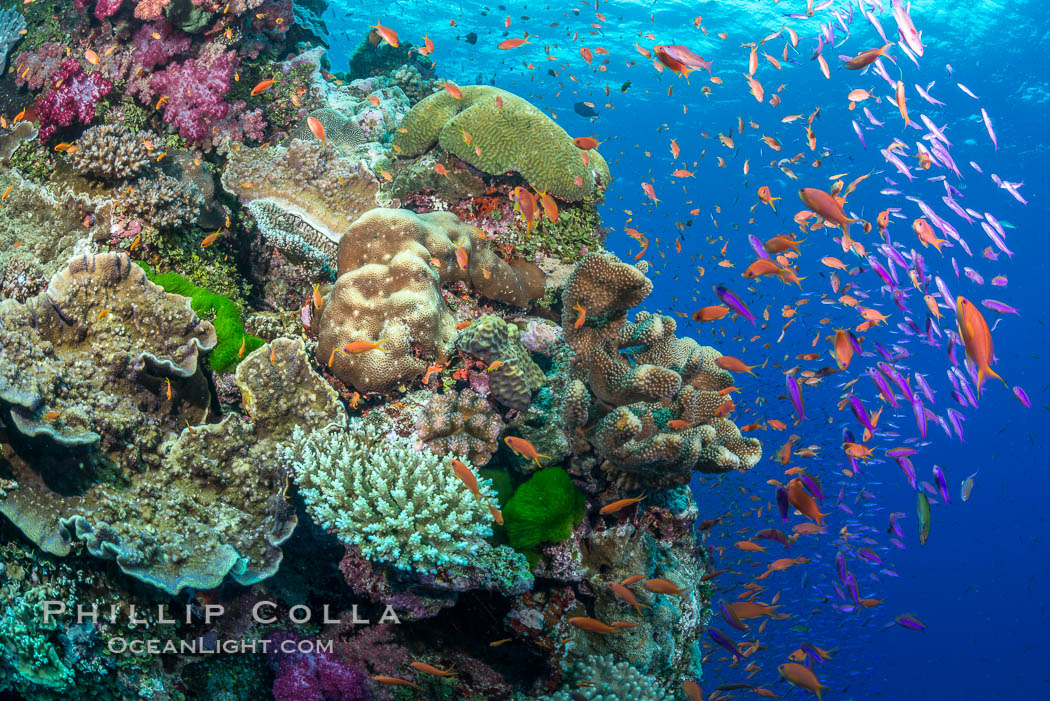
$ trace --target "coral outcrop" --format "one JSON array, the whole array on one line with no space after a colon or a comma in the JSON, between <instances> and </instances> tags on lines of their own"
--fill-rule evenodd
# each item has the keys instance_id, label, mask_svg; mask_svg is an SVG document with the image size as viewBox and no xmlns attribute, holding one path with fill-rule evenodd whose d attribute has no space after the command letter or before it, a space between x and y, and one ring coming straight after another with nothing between
<instances>
[{"instance_id":1,"label":"coral outcrop","mask_svg":"<svg viewBox=\"0 0 1050 701\"><path fill-rule=\"evenodd\" d=\"M438 456L466 456L475 466L484 466L498 449L498 439L505 425L499 415L485 398L472 390L467 389L433 396L427 401L417 419L416 431L426 446Z\"/></svg>"},{"instance_id":2,"label":"coral outcrop","mask_svg":"<svg viewBox=\"0 0 1050 701\"><path fill-rule=\"evenodd\" d=\"M462 98L457 98L447 91L435 93L423 99L407 114L394 142L395 149L403 156L418 156L436 145L483 172L496 175L511 171L519 173L535 188L569 201L579 201L592 194L596 189L609 186L610 178L608 166L597 151L589 150L586 164L583 153L564 130L540 110L519 96L491 86L474 85L461 87Z\"/></svg>"},{"instance_id":3,"label":"coral outcrop","mask_svg":"<svg viewBox=\"0 0 1050 701\"><path fill-rule=\"evenodd\" d=\"M529 352L519 340L520 332L517 326L507 323L497 315L486 315L476 320L461 332L456 342L459 349L468 355L481 360L489 366L488 375L488 384L493 397L503 406L521 411L529 408L533 391L539 388L546 379L542 371L531 358Z\"/></svg>"},{"instance_id":4,"label":"coral outcrop","mask_svg":"<svg viewBox=\"0 0 1050 701\"><path fill-rule=\"evenodd\" d=\"M376 209L361 216L341 238L338 256L338 280L321 312L318 328L318 361L358 391L386 391L423 374L429 364L445 361L456 323L441 295L442 283L462 282L475 288L482 296L510 304L524 305L543 293L542 273L533 265L520 261L508 263L499 258L470 227L448 212L418 215L408 210ZM382 342L381 349L359 348L343 351L348 344Z\"/></svg>"}]
</instances>

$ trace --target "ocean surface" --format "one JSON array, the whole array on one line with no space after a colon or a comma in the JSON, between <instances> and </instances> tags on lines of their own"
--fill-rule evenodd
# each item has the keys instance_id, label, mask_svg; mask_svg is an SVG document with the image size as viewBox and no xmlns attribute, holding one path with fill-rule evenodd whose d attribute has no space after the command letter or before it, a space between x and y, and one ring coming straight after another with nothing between
<instances>
[{"instance_id":1,"label":"ocean surface","mask_svg":"<svg viewBox=\"0 0 1050 701\"><path fill-rule=\"evenodd\" d=\"M816 468L831 501L827 536L794 550L815 559L803 588L801 567L776 575L792 620L771 622L762 639L767 659L779 659L807 641L837 654L821 668L826 698L960 699L1041 698L1050 694L1050 675L1045 670L1050 612L1042 589L1049 560L1048 386L1045 282L1050 271L1042 240L1050 209L1043 191L1050 154L1044 135L1050 88L1044 57L1050 49L1050 21L1039 2L913 0L910 13L926 47L917 67L894 45L913 120L923 112L944 130L963 178L936 167L908 182L878 152L897 137L912 144L926 132L905 129L887 82L873 74L843 70L838 59L884 43L858 7L886 6L878 18L890 41L898 40L890 2L834 2L811 18L786 18L807 10L801 1L539 3L343 3L329 7L333 65L357 43L359 24L381 18L415 41L430 36L439 74L461 83L486 82L530 97L572 135L595 135L616 177L602 210L611 249L624 257L638 253L638 242L623 233L630 226L662 242L658 256L646 255L658 272L647 306L671 314L718 303L710 286L720 282L739 292L752 310L770 309L770 327L760 334L740 319L725 339L685 319L679 328L750 364L771 363L740 383L746 394L767 399L754 418L782 417L789 430L761 433L769 457L792 432L821 449ZM918 545L915 493L892 459L873 460L856 479L842 479L842 428L858 422L836 406L855 368L805 392L808 422L793 427L781 369L795 365L794 355L825 350L827 329L861 322L857 315L819 302L831 293L822 255L845 257L826 229L803 237L802 290L768 278L745 286L739 274L754 257L745 236L797 232L790 217L799 210L798 187L830 187L829 174L871 175L849 199L847 210L872 222L881 210L897 206L904 218L893 221L894 240L921 251L931 273L942 276L955 295L1003 301L1021 310L1018 316L984 312L993 328L998 371L1011 386L1023 386L1033 402L1028 410L997 380L987 382L976 410L952 403L944 339L932 348L894 328L901 316L871 270L856 282L890 318L888 326L869 331L869 341L901 344L912 354L908 366L930 378L939 409L954 405L966 416L964 442L931 427L928 442L913 459L920 478L932 482L932 465L942 466L953 502L934 506L929 542ZM731 549L740 529L771 527L772 488L765 483L782 469L767 457L755 470L692 483L702 519L730 514L725 530L715 527L706 542L726 549L720 557L740 575L719 582L728 601L757 569L752 555ZM857 568L863 594L884 602L860 613L834 611L835 534L849 522L871 527L883 565ZM1006 227L1012 256L986 261L979 252L990 243L977 224L967 224L941 206L942 176L962 192L962 206L993 214ZM925 199L953 223L974 251L920 249L909 224L922 214L908 196ZM685 80L638 54L634 45L684 44L705 58L725 84L713 86L701 69ZM801 42L777 71L761 52L780 57L786 34L761 47L758 76L768 95L782 86L780 106L757 103L745 83L751 43L786 28L795 29ZM821 149L831 151L817 171L803 161L792 180L769 162L808 150L800 123L780 124L781 117L819 108L813 127ZM813 59L821 24L835 24L835 47L823 46L832 77L825 78ZM705 665L704 689L742 681L739 668ZM779 335L782 307L811 299L779 344L762 348ZM875 128L846 97L860 87L881 98L864 102L885 126ZM905 438L917 435L912 411L882 414ZM901 511L904 550L889 544L888 515ZM1024 206L989 178L990 172L1023 185ZM923 632L884 625L909 612L927 625ZM755 197L762 184L782 198L775 213ZM589 69L578 51L583 46L609 49ZM953 272L952 259L984 276L983 286ZM979 470L970 500L961 502L958 488L965 477ZM530 43L510 52L495 48L503 39L527 36ZM584 118L572 110L576 102L593 102L598 117ZM779 154L762 147L760 135L773 135L784 144ZM671 178L672 170L698 161L694 178ZM982 121L981 107L989 112L998 140L996 150ZM945 105L927 104L912 87L933 84L927 92ZM786 699L808 696L781 683L774 688ZM736 149L723 148L713 136L732 132ZM853 17L848 38L831 13ZM749 495L761 496L766 517L757 519ZM922 320L922 297L913 290L908 302ZM650 181L661 201L654 205L639 185ZM865 126L866 149L857 139L850 120ZM853 516L834 507L840 487ZM734 268L716 267L722 245ZM902 439L876 437L873 443L888 449ZM737 118L760 124L737 135ZM946 308L943 326L954 330L954 314ZM1007 276L1007 287L991 287L995 275ZM671 139L682 149L678 160L671 157ZM876 497L854 502L862 488ZM699 14L706 34L693 25Z\"/></svg>"}]
</instances>

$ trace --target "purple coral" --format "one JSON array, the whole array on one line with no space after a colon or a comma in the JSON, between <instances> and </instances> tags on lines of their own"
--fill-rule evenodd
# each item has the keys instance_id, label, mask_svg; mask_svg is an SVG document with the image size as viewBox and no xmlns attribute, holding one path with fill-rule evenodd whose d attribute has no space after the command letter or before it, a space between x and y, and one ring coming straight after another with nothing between
<instances>
[{"instance_id":1,"label":"purple coral","mask_svg":"<svg viewBox=\"0 0 1050 701\"><path fill-rule=\"evenodd\" d=\"M204 51L198 59L188 59L180 64L169 64L166 70L157 73L151 78L150 87L154 93L167 98L163 105L163 121L177 127L181 136L189 141L200 142L207 136L213 123L226 117L231 107L221 98L229 91L232 76L238 65L234 52L230 51L209 58Z\"/></svg>"},{"instance_id":2,"label":"purple coral","mask_svg":"<svg viewBox=\"0 0 1050 701\"><path fill-rule=\"evenodd\" d=\"M298 645L302 639L293 633L280 631L271 635L269 639L270 645L269 660L275 676L272 692L275 701L367 701L371 698L366 685L366 674L341 662L330 653L316 650L316 646L307 646L315 649L311 652L300 652Z\"/></svg>"},{"instance_id":3,"label":"purple coral","mask_svg":"<svg viewBox=\"0 0 1050 701\"><path fill-rule=\"evenodd\" d=\"M119 10L123 0L97 0L94 11L95 17L100 20L104 20L113 15ZM74 4L77 9L83 9L89 5L91 0L75 0Z\"/></svg>"},{"instance_id":4,"label":"purple coral","mask_svg":"<svg viewBox=\"0 0 1050 701\"><path fill-rule=\"evenodd\" d=\"M40 122L39 137L42 142L46 142L59 127L69 127L75 120L87 125L96 117L96 104L112 90L114 84L99 73L87 74L76 59L68 58L62 63L58 72L52 77L50 91L39 98L34 108Z\"/></svg>"}]
</instances>

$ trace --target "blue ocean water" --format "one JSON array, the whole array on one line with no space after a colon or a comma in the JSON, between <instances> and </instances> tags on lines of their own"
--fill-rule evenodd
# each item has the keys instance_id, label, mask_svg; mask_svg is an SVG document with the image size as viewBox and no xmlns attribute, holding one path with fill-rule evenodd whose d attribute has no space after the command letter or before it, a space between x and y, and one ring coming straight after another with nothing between
<instances>
[{"instance_id":1,"label":"blue ocean water","mask_svg":"<svg viewBox=\"0 0 1050 701\"><path fill-rule=\"evenodd\" d=\"M1042 190L1048 160L1042 127L1050 91L1044 58L1050 47L1050 25L1039 2L915 0L910 10L925 49L917 67L895 44L887 72L904 83L912 120L924 113L943 129L962 178L939 166L925 172L908 156L915 181L908 183L878 152L899 138L913 150L925 132L904 127L888 83L874 74L845 71L839 59L884 43L860 9L874 9L890 41L898 39L888 0L820 3L812 18L785 18L806 12L805 1L526 3L435 2L336 2L327 11L333 69L342 69L364 26L380 19L418 46L426 35L434 42L438 75L461 84L490 82L534 100L574 136L595 135L616 177L602 210L611 248L625 258L640 252L625 227L643 232L651 242L644 256L657 275L649 307L683 315L679 329L763 369L739 380L741 420L783 419L788 429L753 433L764 441L766 459L750 473L693 482L702 519L729 515L707 538L730 573L719 578L719 596L731 601L781 545L758 557L733 550L733 542L777 523L770 480L784 477L772 454L793 434L819 452L804 465L824 484L829 533L797 544L785 555L813 560L766 581L791 618L766 625L756 675L712 657L705 667L704 690L737 683L769 684L782 699L809 696L777 680L776 666L804 641L834 652L834 658L818 669L829 698L959 699L1048 697L1050 678L1043 666L1050 615L1042 588L1048 553L1046 412L1050 407L1043 353L1049 339L1043 313L1048 268L1041 238L1049 211ZM981 309L993 330L998 373L1032 397L1028 410L994 377L986 383L977 409L953 402L945 335L930 346L896 328L903 315L870 269L850 279L889 320L864 334L863 351L849 371L803 389L808 420L794 426L782 371L832 365L826 335L862 322L856 311L834 303L823 256L837 256L854 266L827 228L805 234L798 261L802 290L771 279L748 281L739 276L754 256L746 237L794 233L798 187L831 188L834 173L847 181L870 173L849 198L846 210L872 222L882 209L899 208L890 237L923 255L929 275L939 275L955 295L1005 302L1020 309L1019 317ZM892 460L879 456L853 478L843 477L842 428L860 429L848 410L838 408L843 386L875 362L873 343L906 348L908 369L925 374L937 394L933 412L953 406L964 415L964 443L931 422L928 439L913 460L920 480L931 482L934 463L946 474L952 503L934 505L929 543L919 546L914 492ZM729 285L757 315L768 309L769 328L757 331L741 319L699 329L687 316L702 306L716 304L712 284ZM848 560L863 596L883 601L876 607L850 612L836 610L834 554L860 546L877 551L881 566ZM925 201L954 226L974 251L921 249L910 225L921 213L909 196ZM658 43L686 45L712 62L720 86L699 70L687 82L637 53ZM979 227L954 216L940 201L946 190L936 176L946 176L962 206L1000 220L1013 255L989 260L981 253L991 243ZM906 404L895 416L887 407L871 444L881 452L917 435L914 418ZM787 26L799 33L799 46L782 59L785 33L759 47L757 77L765 87L765 104L747 92L749 46ZM926 317L922 296L898 268L910 315L922 326ZM823 46L831 78L812 59L822 23L835 27L834 46ZM814 169L803 124L819 105L813 124L822 165ZM903 549L893 546L887 533L890 512L902 512ZM991 180L991 172L1012 183L1023 182L1024 206ZM922 632L884 625L909 612L927 625ZM770 163L802 152L794 180ZM878 405L871 381L860 379L856 390L871 411ZM781 199L776 214L755 195L764 184ZM849 111L848 93L866 89L875 97ZM958 485L978 471L971 499L961 502ZM587 119L573 112L575 102L592 102L599 116ZM795 310L795 322L778 342L785 304ZM528 45L501 52L498 42L527 34ZM881 240L854 227L853 235L872 252ZM990 115L999 140L995 149L982 121L981 107ZM941 301L942 328L955 329L954 313ZM607 49L587 67L579 48ZM784 147L778 154L758 140L773 135ZM639 184L652 183L660 203L649 201ZM913 86L920 85L944 106L928 104ZM671 178L674 168L689 168L695 178ZM866 105L884 126L876 127L861 113ZM718 133L731 134L735 148L719 145ZM863 126L866 147L856 137L851 120ZM962 271L968 265L984 279L979 285ZM806 353L822 353L815 363L795 360ZM997 274L1009 279L1005 287L991 286ZM670 152L672 138L682 150L676 161ZM779 71L763 55L766 51L783 64Z\"/></svg>"}]
</instances>

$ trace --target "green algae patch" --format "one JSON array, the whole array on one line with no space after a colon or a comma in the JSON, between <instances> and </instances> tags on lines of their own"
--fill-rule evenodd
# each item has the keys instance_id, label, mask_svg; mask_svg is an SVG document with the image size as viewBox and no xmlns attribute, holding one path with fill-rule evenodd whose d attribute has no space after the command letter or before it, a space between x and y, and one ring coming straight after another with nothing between
<instances>
[{"instance_id":1,"label":"green algae patch","mask_svg":"<svg viewBox=\"0 0 1050 701\"><path fill-rule=\"evenodd\" d=\"M538 471L518 488L502 510L505 525L511 546L526 555L532 566L538 558L540 545L548 543L558 543L571 537L573 527L582 521L585 515L586 496L573 484L567 472L559 467L550 467Z\"/></svg>"},{"instance_id":2,"label":"green algae patch","mask_svg":"<svg viewBox=\"0 0 1050 701\"><path fill-rule=\"evenodd\" d=\"M229 298L193 284L183 276L174 272L154 273L146 263L137 262L144 268L150 281L164 288L166 292L183 295L190 298L193 311L201 318L211 321L219 341L206 361L214 372L230 372L247 354L263 345L266 341L255 336L245 333L241 313L236 304Z\"/></svg>"}]
</instances>

